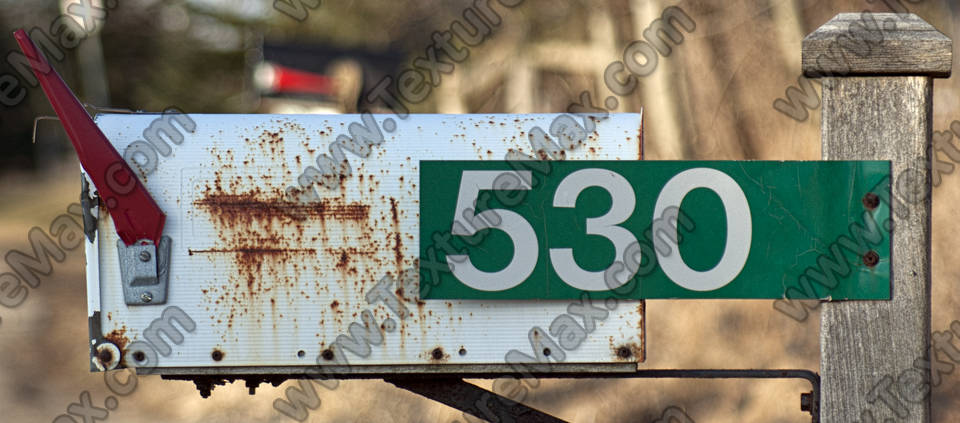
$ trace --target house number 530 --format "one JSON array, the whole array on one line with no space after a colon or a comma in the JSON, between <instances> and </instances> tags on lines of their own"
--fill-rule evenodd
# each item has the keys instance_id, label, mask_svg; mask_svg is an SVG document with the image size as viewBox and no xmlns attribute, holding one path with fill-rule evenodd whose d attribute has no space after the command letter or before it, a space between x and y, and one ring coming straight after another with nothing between
<instances>
[{"instance_id":1,"label":"house number 530","mask_svg":"<svg viewBox=\"0 0 960 423\"><path fill-rule=\"evenodd\" d=\"M481 190L531 190L531 171L463 170L454 216L460 216L471 225L453 224L452 235L471 236L483 229L502 230L512 240L514 253L508 265L501 270L490 272L477 269L466 255L449 255L446 259L455 261L451 272L465 285L481 291L501 291L517 286L532 274L539 258L538 239L530 223L516 212L504 209L490 209L474 214L477 199ZM697 291L710 291L723 287L739 275L748 257L752 236L752 221L746 197L739 185L727 174L711 168L692 168L676 174L662 187L654 206L654 216L662 216L669 208L678 208L687 194L697 188L711 189L721 199L727 219L727 236L722 256L716 266L706 271L697 271L686 265L674 244L664 255L659 248L655 248L657 259L667 277L684 288ZM629 246L638 241L634 234L621 226L635 211L636 197L633 187L622 175L607 169L587 168L570 173L558 185L553 200L553 207L574 208L579 195L588 187L598 187L608 191L613 201L605 215L586 219L586 234L605 237L613 244L617 257L622 257ZM634 278L636 269L615 286L608 286L604 278L605 271L587 271L576 264L572 248L549 248L549 258L555 272L564 283L581 290L604 291L616 288ZM506 174L521 182L508 188L496 187L495 181ZM655 244L670 242L654 236Z\"/></svg>"}]
</instances>

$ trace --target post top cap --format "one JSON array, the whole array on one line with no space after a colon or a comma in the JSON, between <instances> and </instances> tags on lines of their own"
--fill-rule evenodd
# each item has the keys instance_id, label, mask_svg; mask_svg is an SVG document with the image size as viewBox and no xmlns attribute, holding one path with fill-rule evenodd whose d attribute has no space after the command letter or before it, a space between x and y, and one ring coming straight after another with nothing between
<instances>
[{"instance_id":1,"label":"post top cap","mask_svg":"<svg viewBox=\"0 0 960 423\"><path fill-rule=\"evenodd\" d=\"M879 13L862 12L838 14L802 40L802 71L807 77L885 75L949 77L952 66L952 40L915 14Z\"/></svg>"}]
</instances>

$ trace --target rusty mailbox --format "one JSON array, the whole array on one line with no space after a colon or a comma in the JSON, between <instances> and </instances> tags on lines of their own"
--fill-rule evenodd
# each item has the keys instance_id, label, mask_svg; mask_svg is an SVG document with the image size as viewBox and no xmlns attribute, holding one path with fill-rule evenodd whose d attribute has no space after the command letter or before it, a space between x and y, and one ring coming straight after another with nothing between
<instances>
[{"instance_id":1,"label":"rusty mailbox","mask_svg":"<svg viewBox=\"0 0 960 423\"><path fill-rule=\"evenodd\" d=\"M585 300L500 301L419 299L419 203L431 193L431 182L419 178L420 160L481 160L533 154L529 134L562 124L593 129L579 147L565 152L568 159L637 159L640 153L640 115L619 115L602 118L568 115L413 115L403 120L387 115L236 115L100 114L95 121L116 151L122 152L166 218L161 241L154 245L128 247L121 238L103 200L96 216L96 231L86 248L94 365L102 367L145 366L161 374L299 374L319 365L331 373L510 371L511 365L552 356L559 369L593 371L634 370L643 357L643 301L623 301L608 309L601 300L592 306L608 313L576 348L550 334L552 323ZM95 349L109 348L121 359L103 363ZM163 329L184 334L165 337Z\"/></svg>"},{"instance_id":2,"label":"rusty mailbox","mask_svg":"<svg viewBox=\"0 0 960 423\"><path fill-rule=\"evenodd\" d=\"M578 372L633 372L644 358L644 301L637 300L606 301L588 297L559 300L519 300L421 299L421 260L436 260L422 253L420 232L420 204L431 196L436 182L420 178L421 160L510 160L522 167L546 163L543 159L639 160L642 152L642 115L537 114L533 115L210 115L171 113L100 114L94 121L52 68L36 65L34 71L76 149L82 165L91 368L95 370L135 367L141 372L188 379L247 379L249 384L317 374L339 377L437 373L503 374L547 362L539 371ZM14 34L27 56L37 65L45 62L24 32Z\"/></svg>"}]
</instances>

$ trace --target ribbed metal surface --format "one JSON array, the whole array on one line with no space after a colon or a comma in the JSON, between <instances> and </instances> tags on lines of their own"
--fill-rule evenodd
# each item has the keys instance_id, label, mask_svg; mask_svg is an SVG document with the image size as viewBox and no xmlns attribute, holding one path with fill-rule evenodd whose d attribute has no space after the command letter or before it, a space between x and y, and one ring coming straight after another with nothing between
<instances>
[{"instance_id":1,"label":"ribbed metal surface","mask_svg":"<svg viewBox=\"0 0 960 423\"><path fill-rule=\"evenodd\" d=\"M197 324L169 356L159 356L159 368L250 366L265 368L314 365L339 335L348 334L351 323L362 323L363 312L369 310L384 339L380 345L373 344L367 356L346 352L350 365L502 364L511 348L534 357L530 339L533 327L548 332L553 319L566 313L571 301L417 301L416 271L407 274L410 283L390 286L408 313L401 318L384 302L368 303L365 296L386 274L395 279L418 266L419 197L430 194L430 186L419 187L419 159L503 159L510 149L534 155L527 134L536 126L549 133L555 115L413 115L403 120L380 114L374 118L383 130L383 142L372 146L364 159L344 150L352 174L335 180L331 190L318 183L302 189L303 175L340 135L349 135L349 124L362 121L358 115L188 115L196 126L192 134L175 125L184 138L180 144L170 144L169 155L158 154L156 167L145 174L144 184L168 218L164 234L173 238L167 305L125 306L122 297L114 226L101 207L96 245L88 247L89 287L91 313L100 310L102 333L122 347L143 338L143 332L166 306L180 306ZM618 363L643 361L643 302L623 301L608 309L601 300L596 305L610 312L577 348L553 353L551 358L570 363ZM641 116L634 113L601 119L582 145L565 152L565 159L637 159L640 153ZM97 123L119 152L124 152L160 115L148 114L99 115ZM625 345L633 354L623 359Z\"/></svg>"}]
</instances>

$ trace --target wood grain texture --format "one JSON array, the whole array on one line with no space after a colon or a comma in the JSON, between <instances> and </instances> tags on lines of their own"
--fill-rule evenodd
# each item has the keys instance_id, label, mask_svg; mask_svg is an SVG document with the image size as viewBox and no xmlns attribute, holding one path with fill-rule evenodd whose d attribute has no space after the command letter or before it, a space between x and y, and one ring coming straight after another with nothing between
<instances>
[{"instance_id":1,"label":"wood grain texture","mask_svg":"<svg viewBox=\"0 0 960 423\"><path fill-rule=\"evenodd\" d=\"M820 336L822 389L821 412L822 422L930 421L929 370L918 370L915 361L928 358L931 313L930 236L931 227L930 158L933 77L949 77L952 60L952 41L913 14L839 14L802 41L802 65L805 74L823 78L821 130L823 160L892 160L892 293L890 301L854 301L825 303L822 311Z\"/></svg>"},{"instance_id":2,"label":"wood grain texture","mask_svg":"<svg viewBox=\"0 0 960 423\"><path fill-rule=\"evenodd\" d=\"M892 160L893 196L910 200L893 201L892 266L892 301L852 301L825 303L821 316L822 422L858 422L867 409L878 422L890 417L897 421L928 422L930 417L929 396L913 403L905 398L916 399L908 391L916 389L909 377L899 378L903 372L913 368L914 360L926 356L930 330L930 185L928 145L931 137L932 95L932 79L924 76L911 77L863 77L827 78L823 81L822 158L828 160L875 159ZM900 399L886 407L880 394L889 390ZM890 388L883 385L889 376ZM922 195L915 195L917 186Z\"/></svg>"},{"instance_id":3,"label":"wood grain texture","mask_svg":"<svg viewBox=\"0 0 960 423\"><path fill-rule=\"evenodd\" d=\"M844 13L836 16L803 39L801 61L804 74L809 77L875 75L924 75L936 77L946 77L950 75L952 60L952 40L914 14L872 13Z\"/></svg>"}]
</instances>

